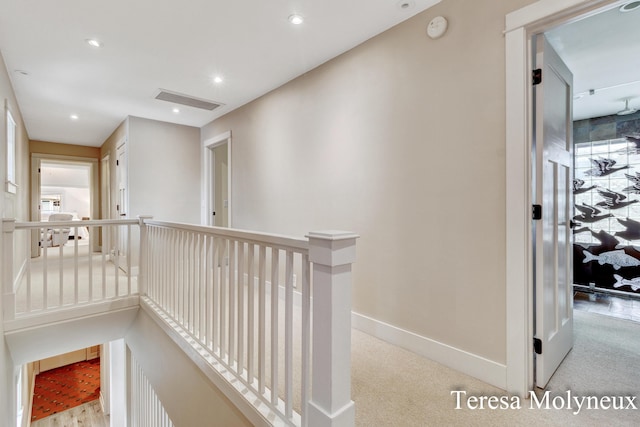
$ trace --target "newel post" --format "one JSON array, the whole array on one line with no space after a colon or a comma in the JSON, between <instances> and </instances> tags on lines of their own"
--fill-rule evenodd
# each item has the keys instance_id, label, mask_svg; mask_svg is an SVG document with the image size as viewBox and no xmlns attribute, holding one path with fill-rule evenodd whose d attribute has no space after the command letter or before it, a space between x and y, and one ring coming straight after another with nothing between
<instances>
[{"instance_id":1,"label":"newel post","mask_svg":"<svg viewBox=\"0 0 640 427\"><path fill-rule=\"evenodd\" d=\"M355 260L355 245L358 235L348 232L329 231L309 233L309 259L313 264L313 324L312 381L311 398L308 404L308 426L353 426L355 421L355 410L354 403L351 399L351 320L352 264Z\"/></svg>"},{"instance_id":2,"label":"newel post","mask_svg":"<svg viewBox=\"0 0 640 427\"><path fill-rule=\"evenodd\" d=\"M3 264L2 268L3 274L2 280L3 284L2 292L4 293L3 298L4 305L3 309L4 313L4 320L13 320L15 317L15 301L14 278L14 245L15 219L3 218L2 226L3 228Z\"/></svg>"},{"instance_id":3,"label":"newel post","mask_svg":"<svg viewBox=\"0 0 640 427\"><path fill-rule=\"evenodd\" d=\"M140 235L139 246L139 263L138 282L139 296L147 296L147 280L149 271L148 262L148 250L149 250L147 238L147 226L144 220L151 220L154 216L146 215L138 215Z\"/></svg>"}]
</instances>

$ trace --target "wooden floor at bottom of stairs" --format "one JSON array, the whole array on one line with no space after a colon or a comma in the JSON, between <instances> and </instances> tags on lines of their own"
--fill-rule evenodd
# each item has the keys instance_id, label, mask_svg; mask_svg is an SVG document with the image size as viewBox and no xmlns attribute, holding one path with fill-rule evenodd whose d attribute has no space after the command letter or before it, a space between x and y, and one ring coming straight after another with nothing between
<instances>
[{"instance_id":1,"label":"wooden floor at bottom of stairs","mask_svg":"<svg viewBox=\"0 0 640 427\"><path fill-rule=\"evenodd\" d=\"M99 400L95 400L87 403L50 416L31 423L31 427L110 427L109 416L103 413Z\"/></svg>"}]
</instances>

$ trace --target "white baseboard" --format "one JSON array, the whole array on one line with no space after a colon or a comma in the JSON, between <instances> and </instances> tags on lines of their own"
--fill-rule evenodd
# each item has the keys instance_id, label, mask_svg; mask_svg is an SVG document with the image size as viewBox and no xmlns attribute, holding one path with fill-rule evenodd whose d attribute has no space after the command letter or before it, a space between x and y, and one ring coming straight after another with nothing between
<instances>
[{"instance_id":1,"label":"white baseboard","mask_svg":"<svg viewBox=\"0 0 640 427\"><path fill-rule=\"evenodd\" d=\"M357 329L375 337L408 350L446 366L471 376L501 389L506 390L506 365L495 362L482 357L419 335L352 311L352 326Z\"/></svg>"}]
</instances>

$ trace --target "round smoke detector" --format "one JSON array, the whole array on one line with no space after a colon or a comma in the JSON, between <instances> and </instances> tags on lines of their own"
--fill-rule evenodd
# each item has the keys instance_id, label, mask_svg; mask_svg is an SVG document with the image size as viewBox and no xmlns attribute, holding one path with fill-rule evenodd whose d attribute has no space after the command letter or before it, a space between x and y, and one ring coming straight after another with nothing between
<instances>
[{"instance_id":1,"label":"round smoke detector","mask_svg":"<svg viewBox=\"0 0 640 427\"><path fill-rule=\"evenodd\" d=\"M640 1L633 1L623 5L619 8L620 12L630 12L640 8Z\"/></svg>"},{"instance_id":2,"label":"round smoke detector","mask_svg":"<svg viewBox=\"0 0 640 427\"><path fill-rule=\"evenodd\" d=\"M406 10L410 9L414 7L414 1L412 0L402 0L396 3L398 8L402 10Z\"/></svg>"}]
</instances>

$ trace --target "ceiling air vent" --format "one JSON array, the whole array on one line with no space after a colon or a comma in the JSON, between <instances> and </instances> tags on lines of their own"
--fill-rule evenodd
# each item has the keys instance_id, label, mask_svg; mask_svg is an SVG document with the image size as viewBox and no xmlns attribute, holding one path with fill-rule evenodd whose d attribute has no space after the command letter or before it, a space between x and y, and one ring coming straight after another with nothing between
<instances>
[{"instance_id":1,"label":"ceiling air vent","mask_svg":"<svg viewBox=\"0 0 640 427\"><path fill-rule=\"evenodd\" d=\"M208 100L200 99L187 95L160 89L160 91L155 98L161 100L169 102L207 110L211 111L221 106L222 104L213 102Z\"/></svg>"}]
</instances>

